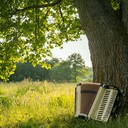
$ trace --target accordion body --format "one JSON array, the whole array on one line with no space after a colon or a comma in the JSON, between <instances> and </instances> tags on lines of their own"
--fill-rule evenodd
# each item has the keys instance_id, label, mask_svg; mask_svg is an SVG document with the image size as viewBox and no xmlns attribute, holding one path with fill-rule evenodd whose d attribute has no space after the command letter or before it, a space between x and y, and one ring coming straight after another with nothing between
<instances>
[{"instance_id":1,"label":"accordion body","mask_svg":"<svg viewBox=\"0 0 128 128\"><path fill-rule=\"evenodd\" d=\"M112 111L114 108L114 104L117 98L119 92L118 88L106 85L103 85L99 83L87 83L83 84L78 84L76 88L75 89L75 117L81 117L90 118L94 120L105 122L107 122L110 116Z\"/></svg>"}]
</instances>

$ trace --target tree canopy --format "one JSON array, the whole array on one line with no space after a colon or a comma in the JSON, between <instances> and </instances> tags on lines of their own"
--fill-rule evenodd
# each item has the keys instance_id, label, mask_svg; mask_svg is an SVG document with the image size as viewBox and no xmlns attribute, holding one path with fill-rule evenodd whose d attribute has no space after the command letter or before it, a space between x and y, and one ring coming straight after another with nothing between
<instances>
[{"instance_id":1,"label":"tree canopy","mask_svg":"<svg viewBox=\"0 0 128 128\"><path fill-rule=\"evenodd\" d=\"M53 1L43 0L33 0L35 1L27 0L26 1L20 0L7 0L9 1L2 0L0 7L0 69L1 75L0 73L0 78L5 79L11 74L12 74L15 68L15 63L18 61L28 61L35 65L36 64L40 64L45 67L47 67L47 64L43 61L41 60L47 56L52 56L51 54L51 50L55 47L62 47L62 44L70 40L75 40L80 37L80 34L82 34L81 27L79 23L79 19L78 16L77 11L74 7L72 1L60 0Z\"/></svg>"}]
</instances>

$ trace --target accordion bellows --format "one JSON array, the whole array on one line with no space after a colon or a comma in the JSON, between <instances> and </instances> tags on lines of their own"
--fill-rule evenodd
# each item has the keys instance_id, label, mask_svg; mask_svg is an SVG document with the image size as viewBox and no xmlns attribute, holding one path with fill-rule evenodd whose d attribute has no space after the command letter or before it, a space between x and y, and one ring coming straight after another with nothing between
<instances>
[{"instance_id":1,"label":"accordion bellows","mask_svg":"<svg viewBox=\"0 0 128 128\"><path fill-rule=\"evenodd\" d=\"M118 89L104 85L103 85L99 83L86 83L84 84L78 84L76 88L75 89L75 116L78 117L85 117L100 121L105 122L107 122L109 118L115 101L118 93Z\"/></svg>"}]
</instances>

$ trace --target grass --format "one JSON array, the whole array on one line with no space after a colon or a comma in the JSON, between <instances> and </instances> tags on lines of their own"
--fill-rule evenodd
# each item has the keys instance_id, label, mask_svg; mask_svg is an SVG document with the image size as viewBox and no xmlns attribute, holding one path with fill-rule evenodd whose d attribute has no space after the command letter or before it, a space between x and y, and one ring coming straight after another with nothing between
<instances>
[{"instance_id":1,"label":"grass","mask_svg":"<svg viewBox=\"0 0 128 128\"><path fill-rule=\"evenodd\" d=\"M118 119L114 121L110 121L107 123L101 123L96 121L90 120L85 121L85 120L75 118L74 115L74 94L75 84L66 83L64 84L59 83L59 84L43 82L28 82L22 81L24 82L16 83L0 83L0 128L128 128L128 116L123 119L118 118Z\"/></svg>"}]
</instances>

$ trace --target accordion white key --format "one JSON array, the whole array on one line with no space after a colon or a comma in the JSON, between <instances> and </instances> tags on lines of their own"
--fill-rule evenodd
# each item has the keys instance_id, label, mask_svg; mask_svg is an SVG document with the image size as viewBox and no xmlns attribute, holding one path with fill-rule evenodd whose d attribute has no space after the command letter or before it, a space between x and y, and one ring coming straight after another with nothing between
<instances>
[{"instance_id":1,"label":"accordion white key","mask_svg":"<svg viewBox=\"0 0 128 128\"><path fill-rule=\"evenodd\" d=\"M98 121L107 122L109 118L111 113L116 99L119 91L118 89L111 86L106 85L102 85L99 83L86 83L84 84L78 84L75 90L75 117L85 117L93 119Z\"/></svg>"}]
</instances>

